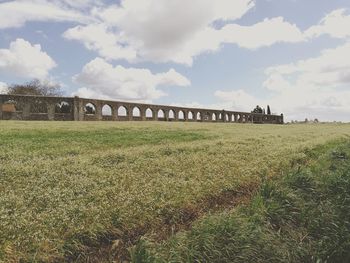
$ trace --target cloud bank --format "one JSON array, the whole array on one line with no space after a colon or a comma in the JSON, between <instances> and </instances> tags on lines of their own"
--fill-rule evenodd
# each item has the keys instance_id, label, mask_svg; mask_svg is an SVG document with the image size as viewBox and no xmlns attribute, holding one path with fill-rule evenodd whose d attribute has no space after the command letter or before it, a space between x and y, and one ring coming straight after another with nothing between
<instances>
[{"instance_id":1,"label":"cloud bank","mask_svg":"<svg viewBox=\"0 0 350 263\"><path fill-rule=\"evenodd\" d=\"M85 97L100 98L104 99L113 98L117 98L123 100L127 100L148 102L166 95L166 93L159 88L163 86L180 86L185 87L190 85L190 81L185 77L172 69L164 73L153 74L149 69L127 68L120 66L115 67L101 58L96 58L84 66L81 72L73 77L74 81L83 87L78 90L74 95Z\"/></svg>"},{"instance_id":2,"label":"cloud bank","mask_svg":"<svg viewBox=\"0 0 350 263\"><path fill-rule=\"evenodd\" d=\"M41 50L41 46L38 44L33 45L29 42L22 39L18 39L10 43L9 49L0 49L0 72L16 76L22 77L33 78L37 78L42 79L48 77L49 71L56 66L55 62L48 54Z\"/></svg>"},{"instance_id":3,"label":"cloud bank","mask_svg":"<svg viewBox=\"0 0 350 263\"><path fill-rule=\"evenodd\" d=\"M340 9L332 11L317 23L304 31L282 17L267 18L254 24L242 26L237 21L255 7L255 1L249 0L192 0L121 0L119 4L107 4L103 1L83 0L18 0L0 2L0 29L19 27L33 21L69 22L63 36L66 40L79 42L87 49L100 56L85 65L79 74L73 77L74 82L81 86L77 93L78 95L141 101L152 101L166 95L162 86L190 86L190 80L172 69L162 73L153 73L146 68L126 67L117 64L122 60L135 64L140 62L163 63L173 63L191 66L197 57L204 54L217 52L225 45L229 44L254 51L280 43L309 43L320 36L338 39L343 42L336 47L325 49L316 56L279 65L272 65L264 70L265 78L260 84L269 96L263 99L248 93L241 87L233 87L233 90L219 90L214 93L219 102L213 106L219 108L252 110L245 105L267 104L274 105L275 112L284 112L291 118L304 118L303 113L308 112L315 117L319 114L326 118L345 119L350 109L347 103L350 99L348 88L350 80L349 56L350 52L350 17L348 9ZM31 43L22 39L18 39L10 43L9 49L0 49L0 71L28 78L48 78L50 72L56 65L53 59L41 49L40 45Z\"/></svg>"},{"instance_id":4,"label":"cloud bank","mask_svg":"<svg viewBox=\"0 0 350 263\"><path fill-rule=\"evenodd\" d=\"M150 0L139 1L133 0L123 0L120 5L96 8L92 12L99 22L86 25L79 25L68 30L62 35L67 39L81 42L87 48L96 52L106 60L118 60L123 59L133 63L148 61L159 63L171 62L191 66L195 57L205 53L218 51L223 44L234 44L246 49L256 49L282 42L294 43L304 41L304 35L295 25L285 21L282 17L268 19L250 26L241 26L232 22L244 16L254 5L254 1L248 0L239 0L235 1L225 0L212 1L208 0L195 0L191 1L179 0L162 1ZM220 22L224 24L221 28L216 28L215 22Z\"/></svg>"}]
</instances>

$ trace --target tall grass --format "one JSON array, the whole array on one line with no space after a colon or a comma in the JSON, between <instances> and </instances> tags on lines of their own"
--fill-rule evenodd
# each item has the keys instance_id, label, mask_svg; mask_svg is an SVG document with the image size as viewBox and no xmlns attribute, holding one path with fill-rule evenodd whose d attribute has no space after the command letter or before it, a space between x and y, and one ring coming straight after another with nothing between
<instances>
[{"instance_id":1,"label":"tall grass","mask_svg":"<svg viewBox=\"0 0 350 263\"><path fill-rule=\"evenodd\" d=\"M133 262L340 262L350 262L350 142L343 141L343 145L329 144L308 152L306 160L313 162L305 166L292 169L286 176L265 181L251 203L229 212L208 216L196 223L190 231L180 233L161 244L153 243L145 238L132 249Z\"/></svg>"},{"instance_id":2,"label":"tall grass","mask_svg":"<svg viewBox=\"0 0 350 263\"><path fill-rule=\"evenodd\" d=\"M350 133L350 125L292 125L288 126L184 123L127 123L23 122L4 122L0 123L0 261L14 261L51 262L78 259L86 262L96 250L103 252L104 246L115 247L107 261L119 253L118 246L122 241L133 243L137 237L166 224L175 224L184 218L179 214L186 208L198 209L213 196L217 196L225 192L248 188L257 188L263 180L277 175L292 162L299 163L305 156L305 150L338 138L347 138Z\"/></svg>"}]
</instances>

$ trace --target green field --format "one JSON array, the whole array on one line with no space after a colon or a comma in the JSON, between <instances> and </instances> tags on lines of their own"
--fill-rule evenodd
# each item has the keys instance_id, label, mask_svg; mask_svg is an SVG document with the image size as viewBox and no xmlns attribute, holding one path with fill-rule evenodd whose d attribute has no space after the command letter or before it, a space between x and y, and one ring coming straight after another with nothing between
<instances>
[{"instance_id":1,"label":"green field","mask_svg":"<svg viewBox=\"0 0 350 263\"><path fill-rule=\"evenodd\" d=\"M161 258L172 258L163 251L176 251L178 242L175 234L180 230L190 230L192 223L210 214L220 214L231 209L241 203L246 204L265 183L276 178L284 178L287 171L295 167L308 165L309 154L322 145L341 145L350 140L350 125L343 124L285 125L223 124L142 122L22 122L0 121L0 262L25 262L102 261L109 262L113 259L127 259L141 257L143 261L157 261L162 262ZM144 252L140 237L154 240L148 253ZM197 259L184 254L184 258L176 258L173 262L191 261ZM160 248L154 248L159 242Z\"/></svg>"}]
</instances>

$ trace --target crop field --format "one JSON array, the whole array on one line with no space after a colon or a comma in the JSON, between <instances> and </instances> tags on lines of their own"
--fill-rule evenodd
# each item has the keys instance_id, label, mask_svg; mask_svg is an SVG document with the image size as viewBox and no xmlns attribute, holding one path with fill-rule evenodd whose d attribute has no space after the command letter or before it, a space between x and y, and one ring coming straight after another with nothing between
<instances>
[{"instance_id":1,"label":"crop field","mask_svg":"<svg viewBox=\"0 0 350 263\"><path fill-rule=\"evenodd\" d=\"M146 122L30 122L0 121L0 262L55 262L70 261L87 262L138 261L137 256L143 257L143 261L153 261L157 257L145 256L147 245L141 248L137 243L145 237L164 247L150 248L151 253L168 259L172 257L163 252L181 250L179 238L190 244L191 236L173 238L180 232L190 231L192 223L206 216L232 210L239 204L246 204L260 187L268 181L284 177L289 168L307 164L308 154L318 147L336 142L341 145L350 140L350 124L273 125ZM172 262L192 262L191 254L183 258L179 257ZM193 231L205 232L199 225Z\"/></svg>"}]
</instances>

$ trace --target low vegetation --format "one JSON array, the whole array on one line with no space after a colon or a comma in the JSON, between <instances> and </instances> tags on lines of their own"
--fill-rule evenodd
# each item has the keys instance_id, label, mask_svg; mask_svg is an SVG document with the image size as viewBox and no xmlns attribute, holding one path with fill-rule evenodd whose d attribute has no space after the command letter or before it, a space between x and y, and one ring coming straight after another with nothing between
<instances>
[{"instance_id":1,"label":"low vegetation","mask_svg":"<svg viewBox=\"0 0 350 263\"><path fill-rule=\"evenodd\" d=\"M307 152L305 157L311 164L295 167L285 176L265 181L250 203L233 210L215 215L207 216L195 224L190 231L179 233L165 242L158 244L144 238L133 248L132 253L134 262L282 262L350 262L350 141L343 141L329 144Z\"/></svg>"},{"instance_id":2,"label":"low vegetation","mask_svg":"<svg viewBox=\"0 0 350 263\"><path fill-rule=\"evenodd\" d=\"M306 125L258 125L142 122L125 123L77 122L0 122L0 261L50 262L59 261L104 261L109 262L113 259L130 260L130 250L134 259L165 261L174 256L174 260L194 259L198 255L179 250L183 244L191 244L191 234L169 237L181 230L188 230L195 220L212 212L235 206L237 202L229 202L234 198L244 203L261 188L275 187L272 193L276 192L280 186L288 183L272 182L270 178L284 178L285 170L297 164L301 164L315 147L340 139L349 139L350 125L330 124ZM206 238L206 224L215 227L230 221L225 231L234 230L236 224L239 233L239 221L248 231L253 218L262 226L256 234L271 239L271 246L277 246L279 241L271 229L266 226L267 216L261 211L256 216L250 215L248 210L240 215L229 214L206 219L195 225L192 231L203 232L202 240ZM252 204L259 211L267 208L266 201L254 198ZM273 202L284 202L288 186L280 190L281 200L270 199L273 207ZM276 218L282 227L286 221L287 227L294 219ZM193 240L195 254L202 251ZM287 248L289 236L281 244ZM170 246L174 254L165 253ZM152 242L138 240L143 236ZM262 245L267 239L256 239ZM230 219L236 217L240 220L235 223ZM302 240L310 240L308 235ZM273 255L277 260L281 255ZM276 217L280 215L277 209ZM254 241L252 232L250 238Z\"/></svg>"}]
</instances>

